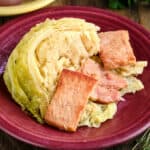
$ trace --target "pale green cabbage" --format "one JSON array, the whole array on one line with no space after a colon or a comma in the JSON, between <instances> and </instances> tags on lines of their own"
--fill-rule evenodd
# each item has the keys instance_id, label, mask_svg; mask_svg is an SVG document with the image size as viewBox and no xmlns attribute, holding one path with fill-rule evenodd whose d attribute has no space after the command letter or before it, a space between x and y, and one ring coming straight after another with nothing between
<instances>
[{"instance_id":1,"label":"pale green cabbage","mask_svg":"<svg viewBox=\"0 0 150 150\"><path fill-rule=\"evenodd\" d=\"M127 66L119 67L121 68L116 69L117 73L118 73L123 76L133 76L138 75L143 73L144 67L148 66L147 65L147 61L137 61L135 64Z\"/></svg>"},{"instance_id":2,"label":"pale green cabbage","mask_svg":"<svg viewBox=\"0 0 150 150\"><path fill-rule=\"evenodd\" d=\"M6 85L14 100L24 109L28 110L38 121L42 123L45 112L48 105L52 97L56 87L59 75L63 68L75 70L79 69L82 61L93 55L98 53L100 44L100 42L97 31L100 29L93 24L89 23L82 19L70 18L63 18L56 20L50 20L48 18L45 22L38 24L29 31L21 40L16 47L12 52L8 60L5 71L4 76L4 80Z\"/></svg>"},{"instance_id":3,"label":"pale green cabbage","mask_svg":"<svg viewBox=\"0 0 150 150\"><path fill-rule=\"evenodd\" d=\"M102 123L109 119L112 119L117 111L117 104L115 103L105 104L101 104L95 103L91 101L89 101L80 119L79 126L97 127L99 127L101 123Z\"/></svg>"},{"instance_id":4,"label":"pale green cabbage","mask_svg":"<svg viewBox=\"0 0 150 150\"><path fill-rule=\"evenodd\" d=\"M122 96L128 93L134 93L140 90L144 89L144 85L143 84L140 80L135 77L131 76L125 78L127 82L127 87L124 88L120 91Z\"/></svg>"}]
</instances>

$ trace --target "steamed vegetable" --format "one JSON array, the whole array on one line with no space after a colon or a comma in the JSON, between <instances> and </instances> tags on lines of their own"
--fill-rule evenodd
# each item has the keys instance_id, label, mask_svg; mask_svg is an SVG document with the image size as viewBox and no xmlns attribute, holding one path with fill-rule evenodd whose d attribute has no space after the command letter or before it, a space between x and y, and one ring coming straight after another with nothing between
<instances>
[{"instance_id":1,"label":"steamed vegetable","mask_svg":"<svg viewBox=\"0 0 150 150\"><path fill-rule=\"evenodd\" d=\"M12 95L13 99L24 109L28 110L38 121L42 123L44 114L48 104L51 100L54 93L59 75L63 68L67 68L72 70L76 70L80 68L80 64L85 59L95 54L99 51L99 38L97 32L99 28L93 24L85 21L81 19L69 18L64 18L57 20L49 20L49 19L42 23L38 24L29 31L22 39L18 44L9 57L8 61L4 75L4 79L6 84L9 91Z\"/></svg>"}]
</instances>

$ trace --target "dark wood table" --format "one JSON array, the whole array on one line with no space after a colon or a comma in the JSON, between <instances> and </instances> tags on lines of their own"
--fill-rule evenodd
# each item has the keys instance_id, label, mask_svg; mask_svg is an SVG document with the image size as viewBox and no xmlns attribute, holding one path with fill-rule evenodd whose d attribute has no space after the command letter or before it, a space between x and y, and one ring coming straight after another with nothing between
<instances>
[{"instance_id":1,"label":"dark wood table","mask_svg":"<svg viewBox=\"0 0 150 150\"><path fill-rule=\"evenodd\" d=\"M121 10L111 10L114 11L114 12L127 17L137 22L143 26L148 30L150 30L150 6L146 5L137 4L137 5L132 6L132 8L128 8ZM39 148L25 143L15 139L2 131L0 131L0 150L42 150L42 148ZM108 9L108 5L107 0L57 0L54 2L49 6L48 7L54 6L71 5L90 6L99 8ZM108 150L131 150L134 145L135 145L137 141L143 134L142 134L137 137L127 142L120 145L115 146L107 149ZM0 25L16 17L17 16L12 16L14 17L0 17ZM143 150L141 149L136 149L139 150Z\"/></svg>"}]
</instances>

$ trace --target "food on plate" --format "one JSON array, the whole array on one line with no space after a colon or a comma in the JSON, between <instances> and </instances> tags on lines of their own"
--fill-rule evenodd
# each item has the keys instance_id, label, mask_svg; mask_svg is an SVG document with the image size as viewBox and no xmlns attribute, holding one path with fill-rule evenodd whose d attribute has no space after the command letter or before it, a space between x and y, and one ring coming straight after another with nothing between
<instances>
[{"instance_id":1,"label":"food on plate","mask_svg":"<svg viewBox=\"0 0 150 150\"><path fill-rule=\"evenodd\" d=\"M76 131L77 126L80 119L81 114L85 108L86 104L87 104L89 95L97 81L97 80L91 77L85 75L81 73L64 69L63 70L60 76L55 93L52 99L50 104L48 106L47 113L46 111L45 118L46 122L51 125L51 124L61 129L63 129L69 131Z\"/></svg>"},{"instance_id":2,"label":"food on plate","mask_svg":"<svg viewBox=\"0 0 150 150\"><path fill-rule=\"evenodd\" d=\"M91 59L88 59L81 67L81 72L83 72L83 73L93 77L98 80L97 84L94 88L90 96L91 100L93 100L97 102L104 103L109 103L119 101L121 97L120 94L120 92L118 90L125 88L127 85L127 84L126 80L122 77L113 72L104 70L101 65Z\"/></svg>"},{"instance_id":3,"label":"food on plate","mask_svg":"<svg viewBox=\"0 0 150 150\"><path fill-rule=\"evenodd\" d=\"M93 127L99 127L102 123L109 119L112 119L117 111L117 103L125 98L121 97L127 93L134 93L144 88L144 86L140 80L136 76L142 73L144 68L148 65L146 61L137 61L134 54L133 50L129 41L129 35L128 31L124 30L100 32L100 28L94 24L78 18L62 18L60 19L49 19L32 27L30 31L26 33L14 49L8 59L4 74L4 80L6 85L14 100L21 106L23 110L27 111L41 123L47 123L60 129L68 131L76 131L78 127L84 126Z\"/></svg>"},{"instance_id":4,"label":"food on plate","mask_svg":"<svg viewBox=\"0 0 150 150\"><path fill-rule=\"evenodd\" d=\"M103 121L104 122L109 119L112 119L117 111L117 107L116 103L103 104L97 103L90 101L88 101L88 102L85 109L82 114L80 119L79 126L78 124L79 128L81 126L96 127L100 127L100 125Z\"/></svg>"},{"instance_id":5,"label":"food on plate","mask_svg":"<svg viewBox=\"0 0 150 150\"><path fill-rule=\"evenodd\" d=\"M147 65L147 61L138 61L133 65L129 65L120 67L116 69L117 73L118 73L123 76L135 76L139 74L142 74L143 72L144 67L148 66Z\"/></svg>"},{"instance_id":6,"label":"food on plate","mask_svg":"<svg viewBox=\"0 0 150 150\"><path fill-rule=\"evenodd\" d=\"M100 57L104 65L104 68L109 69L116 69L116 68L124 66L129 65L135 64L136 60L135 56L134 55L133 50L129 41L129 36L128 31L124 30L120 30L118 31L114 31L102 32L99 34L101 41Z\"/></svg>"},{"instance_id":7,"label":"food on plate","mask_svg":"<svg viewBox=\"0 0 150 150\"><path fill-rule=\"evenodd\" d=\"M143 89L144 87L144 86L140 80L135 77L131 76L125 78L127 82L127 86L128 87L124 88L120 91L122 96L126 94L127 93L136 93L134 92L139 91Z\"/></svg>"},{"instance_id":8,"label":"food on plate","mask_svg":"<svg viewBox=\"0 0 150 150\"><path fill-rule=\"evenodd\" d=\"M64 68L72 70L78 70L82 62L83 61L91 56L95 55L99 50L100 45L100 41L97 32L100 28L91 23L86 22L82 19L68 18L63 18L58 20L51 20L47 19L45 22L38 24L29 31L21 40L11 54L8 61L4 75L4 79L7 86L13 98L17 103L21 105L22 109L28 110L40 123L44 122L44 117L46 109L52 98L61 72Z\"/></svg>"}]
</instances>

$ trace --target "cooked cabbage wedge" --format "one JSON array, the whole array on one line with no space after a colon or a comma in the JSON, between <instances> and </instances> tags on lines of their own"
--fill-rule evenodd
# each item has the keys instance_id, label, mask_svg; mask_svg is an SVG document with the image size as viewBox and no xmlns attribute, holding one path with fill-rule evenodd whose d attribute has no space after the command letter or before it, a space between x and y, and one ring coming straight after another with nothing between
<instances>
[{"instance_id":1,"label":"cooked cabbage wedge","mask_svg":"<svg viewBox=\"0 0 150 150\"><path fill-rule=\"evenodd\" d=\"M14 100L24 109L28 110L38 121L42 123L46 108L52 97L56 86L59 75L63 68L75 70L79 69L82 62L87 58L93 55L98 53L100 44L99 46L100 41L97 32L100 28L91 23L86 22L85 20L73 18L62 18L64 19L52 20L47 19L45 22L38 24L29 31L21 40L11 54L8 61L4 75L4 80L6 85Z\"/></svg>"}]
</instances>

